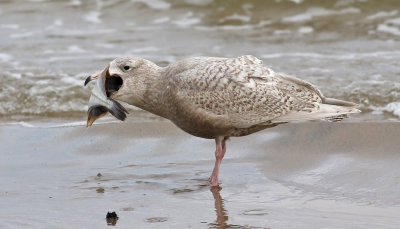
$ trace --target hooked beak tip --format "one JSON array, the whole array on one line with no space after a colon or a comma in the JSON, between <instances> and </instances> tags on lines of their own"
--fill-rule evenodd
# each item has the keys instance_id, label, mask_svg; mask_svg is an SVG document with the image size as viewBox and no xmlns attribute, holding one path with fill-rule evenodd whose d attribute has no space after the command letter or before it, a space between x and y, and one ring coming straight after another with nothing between
<instances>
[{"instance_id":1,"label":"hooked beak tip","mask_svg":"<svg viewBox=\"0 0 400 229\"><path fill-rule=\"evenodd\" d=\"M85 81L84 84L85 87L92 79L91 78L91 76L88 76Z\"/></svg>"},{"instance_id":2,"label":"hooked beak tip","mask_svg":"<svg viewBox=\"0 0 400 229\"><path fill-rule=\"evenodd\" d=\"M109 65L102 71L100 71L89 76L85 79L84 86L85 86L91 81L99 78L103 74L107 77L111 76L110 75L109 70L110 65Z\"/></svg>"}]
</instances>

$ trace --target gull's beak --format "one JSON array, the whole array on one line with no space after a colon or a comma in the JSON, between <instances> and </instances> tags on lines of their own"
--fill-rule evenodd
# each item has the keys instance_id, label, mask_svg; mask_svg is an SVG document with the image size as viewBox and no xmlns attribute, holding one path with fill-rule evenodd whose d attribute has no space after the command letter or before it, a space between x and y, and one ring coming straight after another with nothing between
<instances>
[{"instance_id":1,"label":"gull's beak","mask_svg":"<svg viewBox=\"0 0 400 229\"><path fill-rule=\"evenodd\" d=\"M95 73L94 74L87 77L84 83L84 86L86 86L89 82L99 78L99 77L102 73L104 71L100 71Z\"/></svg>"},{"instance_id":2,"label":"gull's beak","mask_svg":"<svg viewBox=\"0 0 400 229\"><path fill-rule=\"evenodd\" d=\"M118 119L123 121L126 117L127 110L118 102L108 97L107 95L105 86L106 78L110 76L109 69L109 65L102 71L93 75L98 75L96 78L96 84L92 91L92 94L89 100L87 123L86 127L90 127L95 121L103 116L108 112L109 112ZM89 82L92 76L91 76L85 81Z\"/></svg>"}]
</instances>

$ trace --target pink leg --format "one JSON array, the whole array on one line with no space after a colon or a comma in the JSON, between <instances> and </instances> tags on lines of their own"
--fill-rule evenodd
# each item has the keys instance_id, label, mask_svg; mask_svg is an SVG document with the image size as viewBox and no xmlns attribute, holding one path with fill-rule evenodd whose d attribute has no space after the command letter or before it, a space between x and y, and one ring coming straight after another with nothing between
<instances>
[{"instance_id":1,"label":"pink leg","mask_svg":"<svg viewBox=\"0 0 400 229\"><path fill-rule=\"evenodd\" d=\"M214 168L209 180L211 186L218 186L219 183L218 178L219 171L220 165L225 154L226 150L225 138L222 136L220 136L215 138L216 144L216 148L215 155L216 159Z\"/></svg>"}]
</instances>

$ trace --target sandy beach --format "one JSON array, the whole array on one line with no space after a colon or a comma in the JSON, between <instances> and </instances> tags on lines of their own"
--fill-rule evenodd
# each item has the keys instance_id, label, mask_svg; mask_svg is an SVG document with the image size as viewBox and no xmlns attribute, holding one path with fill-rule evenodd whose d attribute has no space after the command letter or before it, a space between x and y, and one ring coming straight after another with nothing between
<instances>
[{"instance_id":1,"label":"sandy beach","mask_svg":"<svg viewBox=\"0 0 400 229\"><path fill-rule=\"evenodd\" d=\"M0 126L0 157L0 198L3 206L0 210L0 228L108 228L105 218L108 211L115 211L120 218L115 225L119 228L350 228L397 228L400 223L400 156L400 140L400 122L362 123L337 123L315 122L282 125L247 137L233 138L228 142L228 150L222 165L221 175L222 189L210 189L206 182L214 163L214 141L190 136L178 129L168 121L156 121L97 124L87 129L82 123L68 124L59 123L49 124L4 124Z\"/></svg>"}]
</instances>

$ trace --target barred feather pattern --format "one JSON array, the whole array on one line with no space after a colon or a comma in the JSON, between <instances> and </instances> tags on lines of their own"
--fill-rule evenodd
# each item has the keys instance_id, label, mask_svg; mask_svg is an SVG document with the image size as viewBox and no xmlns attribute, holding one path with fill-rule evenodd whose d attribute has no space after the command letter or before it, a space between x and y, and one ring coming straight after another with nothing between
<instances>
[{"instance_id":1,"label":"barred feather pattern","mask_svg":"<svg viewBox=\"0 0 400 229\"><path fill-rule=\"evenodd\" d=\"M270 69L262 65L262 61L252 56L240 56L242 57L228 59L224 58L193 59L191 62L197 62L195 66L175 75L172 83L178 90L178 97L190 101L193 106L213 114L226 116L230 120L231 124L246 127L267 121L292 111L310 110L318 109L318 103L321 103L321 93L313 86L307 82L279 75ZM296 80L302 83L297 84ZM186 64L188 67L192 64Z\"/></svg>"}]
</instances>

